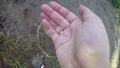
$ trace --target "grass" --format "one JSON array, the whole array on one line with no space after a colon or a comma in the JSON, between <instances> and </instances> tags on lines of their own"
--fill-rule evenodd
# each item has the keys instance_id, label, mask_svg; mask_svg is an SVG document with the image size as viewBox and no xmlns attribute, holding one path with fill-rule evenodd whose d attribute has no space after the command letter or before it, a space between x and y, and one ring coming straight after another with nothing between
<instances>
[{"instance_id":1,"label":"grass","mask_svg":"<svg viewBox=\"0 0 120 68\"><path fill-rule=\"evenodd\" d=\"M35 50L32 45L33 40L32 42L31 40L31 44L27 46L21 45L19 41L20 41L17 37L16 40L13 40L9 38L9 34L7 35L0 35L0 42L2 42L2 44L0 46L0 57L2 60L3 66L7 66L4 68L30 68L29 64L30 65L31 63L26 62L26 60L27 62L26 57L29 58L26 56L32 55L33 52L34 54L34 50ZM40 44L39 37L39 33L41 32L39 32L41 28L41 25L38 25L37 28L37 33L35 38L34 40L36 44L37 42L37 46L36 46L43 55L44 57L44 61L47 63L45 64L50 64L54 67L52 68L57 68L59 67L56 57L54 56L49 55L40 45L39 42Z\"/></svg>"},{"instance_id":2,"label":"grass","mask_svg":"<svg viewBox=\"0 0 120 68\"><path fill-rule=\"evenodd\" d=\"M115 0L114 5L115 8L119 8L120 6L120 0Z\"/></svg>"},{"instance_id":3,"label":"grass","mask_svg":"<svg viewBox=\"0 0 120 68\"><path fill-rule=\"evenodd\" d=\"M120 52L120 0L115 0L114 4L116 16L116 23L115 27L116 31L116 35L118 36L117 41L115 43L116 45L112 56L111 63L111 68L120 68L120 59L119 61L120 54L119 56Z\"/></svg>"},{"instance_id":4,"label":"grass","mask_svg":"<svg viewBox=\"0 0 120 68\"><path fill-rule=\"evenodd\" d=\"M40 40L39 42L39 33L41 32L39 32L41 28L41 24L37 26L37 36L36 34L37 41L37 45L40 50L43 54L46 62L47 62L53 65L53 67L51 68L58 68L59 66L57 60L58 59L54 56L51 56L46 52L45 51L39 44Z\"/></svg>"},{"instance_id":5,"label":"grass","mask_svg":"<svg viewBox=\"0 0 120 68\"><path fill-rule=\"evenodd\" d=\"M0 35L0 41L2 41L2 44L0 46L0 58L2 58L2 61L5 66L3 67L8 68L8 67L11 68L28 68L26 63L25 65L23 62L23 58L24 58L23 54L25 54L25 50L23 53L20 53L21 47L22 46L20 46L14 42L10 39L9 38L9 37L4 35Z\"/></svg>"},{"instance_id":6,"label":"grass","mask_svg":"<svg viewBox=\"0 0 120 68\"><path fill-rule=\"evenodd\" d=\"M6 64L13 68L28 68L26 64L21 63L21 62L16 60L14 61L5 57L4 58L4 62L6 62Z\"/></svg>"}]
</instances>

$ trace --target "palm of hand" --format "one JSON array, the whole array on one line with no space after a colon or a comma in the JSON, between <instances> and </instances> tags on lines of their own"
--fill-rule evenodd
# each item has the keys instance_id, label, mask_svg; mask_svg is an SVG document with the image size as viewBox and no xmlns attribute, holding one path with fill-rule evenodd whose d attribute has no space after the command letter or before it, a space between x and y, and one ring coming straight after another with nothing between
<instances>
[{"instance_id":1,"label":"palm of hand","mask_svg":"<svg viewBox=\"0 0 120 68\"><path fill-rule=\"evenodd\" d=\"M75 62L75 66L77 64L74 58L73 53L74 37L75 28L81 23L78 17L68 10L60 5L56 3L52 2L50 3L51 7L46 4L42 5L41 9L42 9L41 17L42 19L42 23L48 35L49 36L50 36L55 44L56 51L58 58L60 64L65 67L65 65L63 64L69 63L67 64L71 64L71 60L73 60ZM63 31L61 34L62 29ZM60 9L58 8L61 8L61 11ZM64 18L66 17L67 19ZM59 9L59 12L58 10Z\"/></svg>"},{"instance_id":2,"label":"palm of hand","mask_svg":"<svg viewBox=\"0 0 120 68\"><path fill-rule=\"evenodd\" d=\"M101 41L97 43L102 43L107 40L107 44L105 45L110 45L108 44L107 35L105 29L102 22L99 18L98 16L97 16L87 8L83 6L82 5L79 9L80 14L83 18L83 20L79 19L75 14L71 12L67 9L57 3L53 2L50 2L48 6L47 4L42 5L41 9L42 9L41 17L42 19L42 23L45 29L48 34L48 36L52 38L52 39L55 44L56 51L57 57L61 66L64 68L78 68L81 66L78 64L82 62L80 58L78 57L81 57L80 54L80 52L83 52L79 50L85 50L81 49L83 45L86 45L88 48L89 46L85 44L83 43L91 43L91 45L97 44L95 40L90 41L92 37L95 37L97 41ZM104 40L98 37L100 36L100 32L104 34L102 36L106 37L105 38ZM108 54L109 49L109 46L106 46L107 49L103 49L103 51L108 50L105 54ZM92 46L90 47L96 48L97 48L96 46ZM100 46L99 45L100 49L104 47ZM95 26L96 26L96 28L92 28ZM99 32L99 33L97 32L98 30ZM96 57L91 57L94 58ZM93 63L94 64L96 61ZM89 64L88 66L90 67ZM101 50L100 52L102 52ZM84 59L83 61L85 61ZM88 35L89 34L91 35Z\"/></svg>"}]
</instances>

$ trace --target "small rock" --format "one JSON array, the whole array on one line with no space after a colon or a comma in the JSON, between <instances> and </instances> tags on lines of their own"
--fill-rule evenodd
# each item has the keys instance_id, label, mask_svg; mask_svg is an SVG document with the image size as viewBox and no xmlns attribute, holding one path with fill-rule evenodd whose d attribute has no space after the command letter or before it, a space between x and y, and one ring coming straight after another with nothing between
<instances>
[{"instance_id":1,"label":"small rock","mask_svg":"<svg viewBox=\"0 0 120 68\"><path fill-rule=\"evenodd\" d=\"M44 68L43 61L43 56L38 54L34 56L32 62L33 67L34 65L34 68Z\"/></svg>"}]
</instances>

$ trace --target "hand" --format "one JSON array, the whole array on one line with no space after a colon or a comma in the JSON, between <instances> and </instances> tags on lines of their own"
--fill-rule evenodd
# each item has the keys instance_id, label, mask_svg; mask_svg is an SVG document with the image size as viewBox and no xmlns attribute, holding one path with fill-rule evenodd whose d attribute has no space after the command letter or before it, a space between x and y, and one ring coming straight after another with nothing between
<instances>
[{"instance_id":1,"label":"hand","mask_svg":"<svg viewBox=\"0 0 120 68\"><path fill-rule=\"evenodd\" d=\"M56 52L58 60L62 68L98 68L96 67L104 68L108 68L109 66L109 44L107 34L104 26L100 18L87 8L81 5L79 8L79 12L82 17L82 19L81 19L73 13L64 7L57 3L52 1L48 4L43 4L41 7L42 13L41 11L42 24L47 33L49 37L51 37L53 41L55 44Z\"/></svg>"}]
</instances>

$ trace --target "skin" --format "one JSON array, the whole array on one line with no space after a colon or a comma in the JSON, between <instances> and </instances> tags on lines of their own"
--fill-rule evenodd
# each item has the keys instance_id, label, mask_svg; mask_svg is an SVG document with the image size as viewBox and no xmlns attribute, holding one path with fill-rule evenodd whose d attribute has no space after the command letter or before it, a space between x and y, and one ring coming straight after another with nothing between
<instances>
[{"instance_id":1,"label":"skin","mask_svg":"<svg viewBox=\"0 0 120 68\"><path fill-rule=\"evenodd\" d=\"M42 11L40 15L41 16L42 24L45 30L48 35L53 41L55 45L56 53L60 66L61 64L61 68L109 68L109 59L110 55L109 42L106 30L101 19L99 17L86 7L81 5L80 6L78 9L79 12L82 18L82 19L80 18L76 15L64 7L57 3L53 1L52 1L48 4L43 4L41 7L41 11Z\"/></svg>"}]
</instances>

